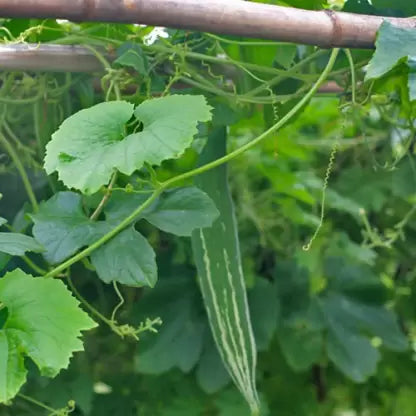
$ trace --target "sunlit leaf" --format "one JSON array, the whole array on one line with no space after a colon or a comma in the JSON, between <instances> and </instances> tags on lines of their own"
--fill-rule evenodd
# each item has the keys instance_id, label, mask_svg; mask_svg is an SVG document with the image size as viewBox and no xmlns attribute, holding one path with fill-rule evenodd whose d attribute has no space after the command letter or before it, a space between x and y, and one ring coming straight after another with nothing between
<instances>
[{"instance_id":1,"label":"sunlit leaf","mask_svg":"<svg viewBox=\"0 0 416 416\"><path fill-rule=\"evenodd\" d=\"M210 109L203 96L173 95L143 102L134 111L134 115L143 126L143 130L138 133L128 134L126 124L133 115L133 104L123 101L104 102L79 112L66 119L54 134L46 149L45 166L47 173L58 172L59 177L67 187L78 189L87 194L92 194L108 182L115 169L129 176L136 170L141 168L145 162L157 166L164 160L179 157L190 144L197 131L197 122L211 119Z\"/></svg>"},{"instance_id":2,"label":"sunlit leaf","mask_svg":"<svg viewBox=\"0 0 416 416\"><path fill-rule=\"evenodd\" d=\"M60 370L66 368L73 353L83 349L83 345L80 339L81 331L94 328L96 324L79 308L79 304L60 280L35 278L18 269L6 274L0 281L0 302L7 308L8 314L7 319L0 331L0 402L4 402L15 396L26 379L27 371L24 364L24 356L32 359L44 376L55 377Z\"/></svg>"}]
</instances>

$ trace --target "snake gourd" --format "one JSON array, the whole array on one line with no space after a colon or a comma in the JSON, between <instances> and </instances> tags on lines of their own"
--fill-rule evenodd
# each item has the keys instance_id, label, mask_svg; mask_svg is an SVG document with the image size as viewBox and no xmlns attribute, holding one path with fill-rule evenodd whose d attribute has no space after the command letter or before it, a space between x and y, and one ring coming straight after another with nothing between
<instances>
[{"instance_id":1,"label":"snake gourd","mask_svg":"<svg viewBox=\"0 0 416 416\"><path fill-rule=\"evenodd\" d=\"M250 317L242 268L236 222L233 203L228 185L226 165L221 165L200 175L195 179L195 183L198 187L209 195L216 205L220 214L211 227L195 230L192 235L192 243L194 258L197 268L200 286L211 329L218 349L225 365L232 379L250 406L253 415L259 415L259 404L255 378L256 366L256 347ZM212 130L199 161L201 165L217 159L226 153L226 127L217 127Z\"/></svg>"}]
</instances>

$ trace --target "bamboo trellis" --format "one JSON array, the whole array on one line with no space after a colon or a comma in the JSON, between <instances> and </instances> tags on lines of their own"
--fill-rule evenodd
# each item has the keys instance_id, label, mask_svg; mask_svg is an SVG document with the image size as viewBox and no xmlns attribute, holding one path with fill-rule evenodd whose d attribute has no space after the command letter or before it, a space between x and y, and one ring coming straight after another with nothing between
<instances>
[{"instance_id":1,"label":"bamboo trellis","mask_svg":"<svg viewBox=\"0 0 416 416\"><path fill-rule=\"evenodd\" d=\"M55 0L0 0L0 17L51 18L61 18L76 21L98 21L136 23L155 26L162 26L223 34L235 35L330 47L367 48L373 47L377 30L385 17L328 11L312 11L238 0L73 0L69 1ZM403 18L387 18L390 22L403 27L416 28L416 20Z\"/></svg>"},{"instance_id":2,"label":"bamboo trellis","mask_svg":"<svg viewBox=\"0 0 416 416\"><path fill-rule=\"evenodd\" d=\"M373 48L377 31L384 19L404 28L416 28L416 18L393 18L329 11L312 11L238 0L75 0L71 1L53 0L0 0L0 18L18 17L37 18L61 18L76 21L96 21L119 22L145 24L248 37L267 39L326 47ZM93 72L102 70L102 66L91 51L79 46L56 45L46 44L38 45L16 44L0 45L0 70L66 71Z\"/></svg>"}]
</instances>

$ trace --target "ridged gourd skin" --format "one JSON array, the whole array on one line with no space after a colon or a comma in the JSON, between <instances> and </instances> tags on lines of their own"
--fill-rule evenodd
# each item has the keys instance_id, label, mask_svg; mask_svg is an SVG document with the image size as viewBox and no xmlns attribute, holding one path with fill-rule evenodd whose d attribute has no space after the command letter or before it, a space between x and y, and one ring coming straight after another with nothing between
<instances>
[{"instance_id":1,"label":"ridged gourd skin","mask_svg":"<svg viewBox=\"0 0 416 416\"><path fill-rule=\"evenodd\" d=\"M223 164L202 174L195 178L195 183L198 187L209 195L216 205L220 214L211 227L195 230L192 235L192 245L201 291L214 339L223 361L232 379L250 406L253 415L259 415L259 404L255 378L256 372L256 347L249 312L244 278L242 269L237 228L233 204L227 180L227 166ZM214 127L211 132L206 145L200 156L199 164L203 165L224 156L226 152L226 127Z\"/></svg>"}]
</instances>

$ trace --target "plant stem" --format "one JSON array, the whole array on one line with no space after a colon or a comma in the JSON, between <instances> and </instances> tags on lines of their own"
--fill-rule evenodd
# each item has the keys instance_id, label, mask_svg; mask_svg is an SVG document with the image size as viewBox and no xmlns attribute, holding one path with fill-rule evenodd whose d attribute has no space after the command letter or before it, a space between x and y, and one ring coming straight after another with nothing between
<instances>
[{"instance_id":1,"label":"plant stem","mask_svg":"<svg viewBox=\"0 0 416 416\"><path fill-rule=\"evenodd\" d=\"M152 44L154 45L143 45L144 50L145 49L172 54L173 53L182 54L188 58L198 60L215 63L222 64L239 66L243 66L248 69L254 71L271 74L278 75L285 75L287 71L268 66L264 66L252 63L238 61L227 57L224 58L190 51L182 50L178 50L178 48L174 48L160 45ZM315 75L305 74L301 74L297 73L291 75L291 79L292 78L303 80L308 80Z\"/></svg>"},{"instance_id":2,"label":"plant stem","mask_svg":"<svg viewBox=\"0 0 416 416\"><path fill-rule=\"evenodd\" d=\"M214 161L190 171L177 176L166 181L161 184L161 188L165 189L177 182L202 173L229 161L253 147L287 123L312 97L329 74L334 64L339 51L339 49L334 49L332 52L326 67L317 81L303 98L287 113L276 123L271 127L251 141L222 157Z\"/></svg>"},{"instance_id":3,"label":"plant stem","mask_svg":"<svg viewBox=\"0 0 416 416\"><path fill-rule=\"evenodd\" d=\"M56 409L53 408L29 396L27 396L21 393L18 393L17 396L33 404L37 405L37 406L49 411L49 412L56 413Z\"/></svg>"},{"instance_id":4,"label":"plant stem","mask_svg":"<svg viewBox=\"0 0 416 416\"><path fill-rule=\"evenodd\" d=\"M13 146L9 142L4 135L0 133L0 143L2 143L4 147L10 156L17 169L19 173L28 196L32 206L34 212L38 212L38 204L32 187L26 172L22 163L18 155Z\"/></svg>"},{"instance_id":5,"label":"plant stem","mask_svg":"<svg viewBox=\"0 0 416 416\"><path fill-rule=\"evenodd\" d=\"M344 49L344 51L347 57L349 63L351 74L351 80L352 98L352 102L354 106L356 103L356 79L354 62L352 56L352 55L349 49Z\"/></svg>"},{"instance_id":6,"label":"plant stem","mask_svg":"<svg viewBox=\"0 0 416 416\"><path fill-rule=\"evenodd\" d=\"M224 38L207 32L202 34L205 36L211 38L220 42L237 45L246 46L283 46L288 44L284 42L266 41L241 41L225 38Z\"/></svg>"},{"instance_id":7,"label":"plant stem","mask_svg":"<svg viewBox=\"0 0 416 416\"><path fill-rule=\"evenodd\" d=\"M153 203L164 190L176 183L207 171L225 163L233 159L254 146L264 139L269 136L284 125L308 102L331 71L335 62L339 49L333 49L326 67L316 82L304 97L286 114L275 124L256 138L225 156L207 164L180 175L178 175L160 184L160 185L147 200L109 232L88 247L59 265L45 275L45 277L53 277L55 276L76 262L82 259L104 244L133 222L143 211Z\"/></svg>"},{"instance_id":8,"label":"plant stem","mask_svg":"<svg viewBox=\"0 0 416 416\"><path fill-rule=\"evenodd\" d=\"M97 207L93 213L90 217L91 220L96 220L102 211L102 210L110 197L112 192L112 189L117 178L117 171L113 173L110 183L103 197Z\"/></svg>"},{"instance_id":9,"label":"plant stem","mask_svg":"<svg viewBox=\"0 0 416 416\"><path fill-rule=\"evenodd\" d=\"M96 309L87 301L85 299L79 292L75 286L71 278L69 272L66 277L67 279L68 284L71 290L84 306L89 309L91 313L108 325L111 327L112 326L112 322L103 315Z\"/></svg>"},{"instance_id":10,"label":"plant stem","mask_svg":"<svg viewBox=\"0 0 416 416\"><path fill-rule=\"evenodd\" d=\"M48 272L47 271L43 269L33 262L28 256L25 255L21 257L23 261L37 273L40 275L43 275Z\"/></svg>"},{"instance_id":11,"label":"plant stem","mask_svg":"<svg viewBox=\"0 0 416 416\"><path fill-rule=\"evenodd\" d=\"M245 95L246 98L255 96L257 93L261 92L270 87L275 86L281 82L286 79L291 78L291 74L295 73L305 65L309 62L313 60L326 53L324 50L320 50L313 53L297 63L290 68L285 75L278 75L273 78L269 80L265 83L247 92Z\"/></svg>"}]
</instances>

